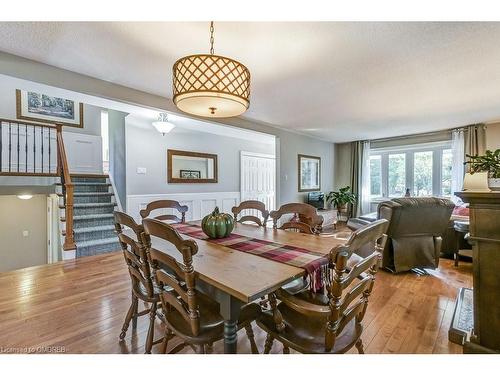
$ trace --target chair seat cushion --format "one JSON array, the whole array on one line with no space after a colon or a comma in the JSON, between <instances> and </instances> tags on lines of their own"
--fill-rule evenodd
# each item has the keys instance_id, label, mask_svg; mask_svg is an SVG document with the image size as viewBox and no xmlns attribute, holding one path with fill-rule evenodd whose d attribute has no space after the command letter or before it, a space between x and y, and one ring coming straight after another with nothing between
<instances>
[{"instance_id":1,"label":"chair seat cushion","mask_svg":"<svg viewBox=\"0 0 500 375\"><path fill-rule=\"evenodd\" d=\"M356 325L354 319L349 322L337 338L334 346L331 352L325 352L325 329L327 321L327 316L308 316L300 313L294 310L283 303L280 303L277 309L281 312L285 326L284 332L278 332L274 321L272 311L264 311L258 321L258 325L277 339L293 349L303 353L342 353L347 351L354 345L361 335L362 329L361 325ZM324 296L312 294L312 298L321 303Z\"/></svg>"}]
</instances>

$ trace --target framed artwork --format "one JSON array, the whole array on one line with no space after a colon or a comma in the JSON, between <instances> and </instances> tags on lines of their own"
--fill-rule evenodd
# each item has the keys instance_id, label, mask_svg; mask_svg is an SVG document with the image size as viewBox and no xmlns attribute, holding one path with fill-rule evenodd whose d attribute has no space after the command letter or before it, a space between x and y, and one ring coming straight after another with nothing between
<instances>
[{"instance_id":1,"label":"framed artwork","mask_svg":"<svg viewBox=\"0 0 500 375\"><path fill-rule=\"evenodd\" d=\"M304 192L317 191L321 190L321 158L319 157L299 154L298 157L298 192Z\"/></svg>"},{"instance_id":2,"label":"framed artwork","mask_svg":"<svg viewBox=\"0 0 500 375\"><path fill-rule=\"evenodd\" d=\"M200 179L201 177L201 171L193 170L180 170L180 178L185 179Z\"/></svg>"},{"instance_id":3,"label":"framed artwork","mask_svg":"<svg viewBox=\"0 0 500 375\"><path fill-rule=\"evenodd\" d=\"M17 118L21 119L54 124L59 124L83 128L83 103L77 102L67 99L52 96L37 92L16 89L16 108Z\"/></svg>"}]
</instances>

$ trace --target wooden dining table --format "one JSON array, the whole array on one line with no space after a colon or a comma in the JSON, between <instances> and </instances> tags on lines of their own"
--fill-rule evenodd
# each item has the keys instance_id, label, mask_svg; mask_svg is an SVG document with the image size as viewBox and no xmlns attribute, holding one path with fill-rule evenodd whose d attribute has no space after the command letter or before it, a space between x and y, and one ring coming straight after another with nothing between
<instances>
[{"instance_id":1,"label":"wooden dining table","mask_svg":"<svg viewBox=\"0 0 500 375\"><path fill-rule=\"evenodd\" d=\"M224 353L237 353L237 323L242 305L255 301L295 279L305 275L304 269L282 263L233 249L204 240L193 238L181 233L184 239L193 239L198 244L198 252L193 258L193 263L197 278L196 288L216 300L220 305L220 313L224 320ZM262 227L256 225L236 223L233 232L240 235L274 242L286 245L291 245L327 254L336 246L345 243L350 233L346 231L327 236L315 235ZM152 242L152 247L169 254L182 262L182 256L169 242L153 237ZM190 224L200 225L201 221L191 221Z\"/></svg>"}]
</instances>

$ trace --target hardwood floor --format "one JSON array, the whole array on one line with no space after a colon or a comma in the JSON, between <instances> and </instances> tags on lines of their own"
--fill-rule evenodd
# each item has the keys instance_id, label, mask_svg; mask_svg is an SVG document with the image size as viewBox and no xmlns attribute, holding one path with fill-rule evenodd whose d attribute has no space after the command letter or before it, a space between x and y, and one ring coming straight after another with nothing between
<instances>
[{"instance_id":1,"label":"hardwood floor","mask_svg":"<svg viewBox=\"0 0 500 375\"><path fill-rule=\"evenodd\" d=\"M120 343L118 337L130 300L130 285L129 278L121 252L108 254L24 269L0 274L0 352L38 352L95 353L143 353L148 321L147 317L140 318L135 333L130 327L124 342ZM413 273L394 275L384 271L378 273L374 291L364 320L365 330L363 337L366 353L462 353L462 347L448 341L448 330L452 316L456 294L459 287L472 285L472 263L460 262L459 268L454 268L452 260L441 260L440 268L425 276L418 276ZM250 348L244 333L240 332L237 352L250 353ZM265 335L258 327L254 327L257 343L261 352L264 344ZM214 345L214 353L223 353L222 341ZM281 353L281 345L275 341L272 352ZM158 338L162 328L158 322L156 332ZM188 347L184 352L192 352Z\"/></svg>"}]
</instances>

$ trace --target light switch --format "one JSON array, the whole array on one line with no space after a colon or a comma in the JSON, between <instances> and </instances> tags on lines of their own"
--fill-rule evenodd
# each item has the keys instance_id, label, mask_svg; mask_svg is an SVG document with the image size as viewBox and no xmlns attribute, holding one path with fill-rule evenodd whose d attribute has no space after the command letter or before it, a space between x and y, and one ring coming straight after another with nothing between
<instances>
[{"instance_id":1,"label":"light switch","mask_svg":"<svg viewBox=\"0 0 500 375\"><path fill-rule=\"evenodd\" d=\"M287 181L288 179L288 175L284 175L284 180Z\"/></svg>"},{"instance_id":2,"label":"light switch","mask_svg":"<svg viewBox=\"0 0 500 375\"><path fill-rule=\"evenodd\" d=\"M147 170L145 167L137 167L137 174L146 174Z\"/></svg>"},{"instance_id":3,"label":"light switch","mask_svg":"<svg viewBox=\"0 0 500 375\"><path fill-rule=\"evenodd\" d=\"M24 230L22 233L23 237L28 237L29 235L29 231L28 230Z\"/></svg>"}]
</instances>

